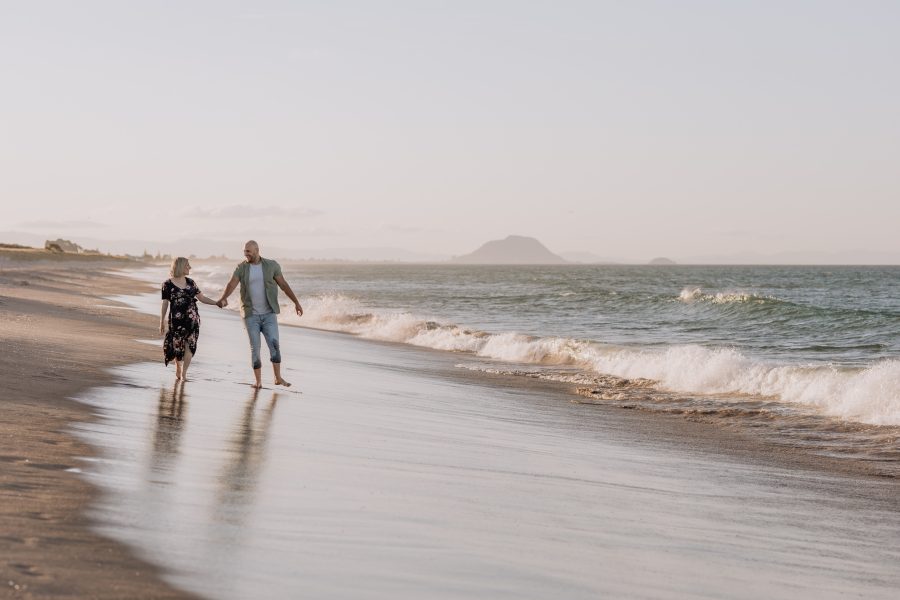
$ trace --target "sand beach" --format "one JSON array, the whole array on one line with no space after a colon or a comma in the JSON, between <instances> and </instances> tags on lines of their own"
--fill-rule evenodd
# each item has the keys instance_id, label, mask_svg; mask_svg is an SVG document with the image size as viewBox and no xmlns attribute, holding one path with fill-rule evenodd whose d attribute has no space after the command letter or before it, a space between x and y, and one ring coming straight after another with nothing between
<instances>
[{"instance_id":1,"label":"sand beach","mask_svg":"<svg viewBox=\"0 0 900 600\"><path fill-rule=\"evenodd\" d=\"M78 468L77 457L91 457L95 450L71 436L71 424L92 419L90 408L70 398L88 388L110 382L108 367L156 358L150 347L133 341L155 326L155 319L126 310L103 296L147 287L111 273L124 262L101 257L76 257L39 252L9 250L0 252L0 329L4 351L0 355L0 371L3 375L3 417L0 421L0 499L0 578L2 594L24 598L184 598L193 596L168 586L157 577L158 568L136 558L128 548L93 532L85 510L98 491L70 470Z\"/></svg>"},{"instance_id":2,"label":"sand beach","mask_svg":"<svg viewBox=\"0 0 900 600\"><path fill-rule=\"evenodd\" d=\"M295 385L288 390L271 388L271 374L264 371L265 390L250 390L245 336L236 315L203 306L201 338L190 381L178 386L162 363L155 342L156 285L110 272L116 264L5 261L0 296L4 344L16 351L4 353L3 500L2 576L10 593L23 597L173 598L177 597L508 598L793 598L892 597L900 583L900 507L897 482L864 464L798 452L734 431L677 417L574 402L573 385L473 371L464 355L288 326L281 327L285 374Z\"/></svg>"}]
</instances>

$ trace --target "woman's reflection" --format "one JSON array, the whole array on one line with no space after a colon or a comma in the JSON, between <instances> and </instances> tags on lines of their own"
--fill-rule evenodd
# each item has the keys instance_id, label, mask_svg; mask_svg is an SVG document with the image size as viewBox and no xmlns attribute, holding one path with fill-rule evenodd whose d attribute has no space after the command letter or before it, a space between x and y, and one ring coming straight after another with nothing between
<instances>
[{"instance_id":1,"label":"woman's reflection","mask_svg":"<svg viewBox=\"0 0 900 600\"><path fill-rule=\"evenodd\" d=\"M170 471L173 463L178 454L181 437L184 429L184 421L186 410L186 405L184 401L184 382L176 381L172 387L160 388L156 424L153 436L153 448L150 468L155 473L161 473Z\"/></svg>"}]
</instances>

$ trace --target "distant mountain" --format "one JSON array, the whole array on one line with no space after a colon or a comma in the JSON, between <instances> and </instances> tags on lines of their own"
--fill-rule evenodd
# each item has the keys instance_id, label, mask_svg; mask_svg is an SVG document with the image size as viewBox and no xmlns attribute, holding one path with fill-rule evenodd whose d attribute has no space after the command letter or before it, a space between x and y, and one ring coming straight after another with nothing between
<instances>
[{"instance_id":1,"label":"distant mountain","mask_svg":"<svg viewBox=\"0 0 900 600\"><path fill-rule=\"evenodd\" d=\"M462 264L566 264L568 261L553 253L535 238L511 235L502 240L489 241L471 253L451 259L452 262Z\"/></svg>"},{"instance_id":2,"label":"distant mountain","mask_svg":"<svg viewBox=\"0 0 900 600\"><path fill-rule=\"evenodd\" d=\"M653 265L675 265L678 263L668 258L662 257L658 257L650 260L648 264Z\"/></svg>"}]
</instances>

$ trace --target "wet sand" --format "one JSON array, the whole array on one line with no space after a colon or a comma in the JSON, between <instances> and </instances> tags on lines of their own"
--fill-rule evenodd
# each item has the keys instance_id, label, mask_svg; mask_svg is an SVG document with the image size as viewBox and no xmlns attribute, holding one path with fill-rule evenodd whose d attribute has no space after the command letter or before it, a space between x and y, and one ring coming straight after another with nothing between
<instances>
[{"instance_id":1,"label":"wet sand","mask_svg":"<svg viewBox=\"0 0 900 600\"><path fill-rule=\"evenodd\" d=\"M124 263L97 258L45 257L41 253L0 252L0 372L3 384L0 441L0 596L18 598L191 598L195 596L175 589L161 580L157 567L136 558L130 548L94 532L86 510L97 498L97 490L68 469L79 467L78 457L91 457L95 450L72 436L71 425L93 419L90 408L69 398L89 388L109 383L111 377L103 368L157 358L153 348L133 341L136 337L147 336L157 322L151 317L124 310L117 303L104 299L105 295L149 289L145 284L104 272Z\"/></svg>"}]
</instances>

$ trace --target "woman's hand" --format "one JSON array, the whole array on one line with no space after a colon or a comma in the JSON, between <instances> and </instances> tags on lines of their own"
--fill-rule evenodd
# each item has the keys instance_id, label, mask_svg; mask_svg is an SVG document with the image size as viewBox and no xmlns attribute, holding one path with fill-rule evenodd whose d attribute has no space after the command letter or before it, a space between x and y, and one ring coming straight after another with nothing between
<instances>
[{"instance_id":1,"label":"woman's hand","mask_svg":"<svg viewBox=\"0 0 900 600\"><path fill-rule=\"evenodd\" d=\"M165 333L167 322L166 316L168 311L169 305L169 300L163 298L161 305L159 332L161 336Z\"/></svg>"}]
</instances>

